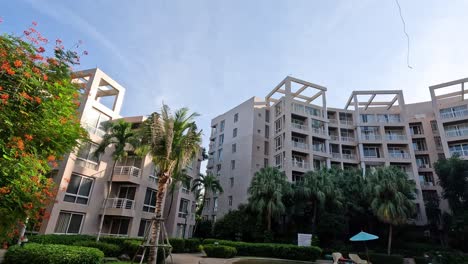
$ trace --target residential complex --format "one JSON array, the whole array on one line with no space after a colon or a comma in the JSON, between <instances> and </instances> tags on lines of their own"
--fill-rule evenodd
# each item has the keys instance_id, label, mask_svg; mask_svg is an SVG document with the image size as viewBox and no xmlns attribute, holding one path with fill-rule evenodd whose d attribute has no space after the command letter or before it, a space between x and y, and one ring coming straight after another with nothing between
<instances>
[{"instance_id":1,"label":"residential complex","mask_svg":"<svg viewBox=\"0 0 468 264\"><path fill-rule=\"evenodd\" d=\"M99 69L92 69L74 73L75 81L84 87L86 92L82 96L81 105L79 110L81 123L88 131L91 142L82 144L79 150L64 157L60 165L52 174L55 181L60 187L57 194L56 203L49 207L50 218L44 220L39 233L74 234L85 234L96 235L98 230L113 164L111 148L99 158L95 158L93 154L105 133L102 129L102 123L122 118L136 128L144 121L145 117L121 117L119 113L122 105L125 89ZM155 212L157 181L156 167L152 164L150 155L140 158L130 151L126 158L117 162L114 171L110 198L106 204L106 209L104 217L103 235L110 235L136 237L143 237ZM167 231L170 237L191 237L195 221L195 201L194 196L189 189L178 187L172 195L168 193L165 206ZM186 169L186 174L193 178L198 177L202 158L201 153ZM171 206L170 214L166 213Z\"/></svg>"},{"instance_id":2,"label":"residential complex","mask_svg":"<svg viewBox=\"0 0 468 264\"><path fill-rule=\"evenodd\" d=\"M326 94L327 88L288 76L263 99L254 97L228 111L212 120L207 172L217 175L224 189L224 194L209 194L209 198L205 201L204 218L215 220L248 200L247 189L255 172L268 165L277 167L285 173L291 182L301 181L306 171L335 166L342 168L361 168L364 172L374 167L391 165L400 167L416 183L417 193L415 201L417 205L417 212L411 221L419 225L427 223L424 201L433 196L441 196L441 189L432 164L441 158L457 155L468 158L468 103L465 99L464 85L468 79L459 80L430 87L432 101L406 105L402 90L391 90L353 91L344 108L331 108L327 106ZM441 209L448 210L447 201L441 201Z\"/></svg>"}]
</instances>

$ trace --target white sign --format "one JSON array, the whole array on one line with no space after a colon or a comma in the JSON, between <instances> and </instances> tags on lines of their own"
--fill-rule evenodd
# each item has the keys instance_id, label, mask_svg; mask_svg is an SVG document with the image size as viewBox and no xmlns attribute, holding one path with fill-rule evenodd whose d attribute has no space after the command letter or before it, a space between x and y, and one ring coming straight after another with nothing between
<instances>
[{"instance_id":1,"label":"white sign","mask_svg":"<svg viewBox=\"0 0 468 264\"><path fill-rule=\"evenodd\" d=\"M298 246L311 246L312 236L312 234L304 234L298 233Z\"/></svg>"}]
</instances>

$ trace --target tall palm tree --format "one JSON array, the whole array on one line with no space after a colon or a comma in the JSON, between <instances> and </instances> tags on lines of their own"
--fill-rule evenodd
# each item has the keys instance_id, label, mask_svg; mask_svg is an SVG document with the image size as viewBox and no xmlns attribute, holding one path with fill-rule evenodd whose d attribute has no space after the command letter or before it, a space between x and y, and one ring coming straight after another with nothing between
<instances>
[{"instance_id":1,"label":"tall palm tree","mask_svg":"<svg viewBox=\"0 0 468 264\"><path fill-rule=\"evenodd\" d=\"M194 180L192 186L192 191L194 192L203 190L203 199L202 199L197 211L197 216L201 216L204 207L204 203L207 197L208 193L223 193L223 189L217 177L210 173L206 175L200 175L200 177Z\"/></svg>"},{"instance_id":2,"label":"tall palm tree","mask_svg":"<svg viewBox=\"0 0 468 264\"><path fill-rule=\"evenodd\" d=\"M169 207L166 214L166 218L170 215L172 208L174 197L175 192L178 188L183 187L189 189L190 189L191 180L190 176L187 175L185 169L181 169L183 170L177 170L173 175L172 180L169 186L168 187L168 192L171 196L170 200Z\"/></svg>"},{"instance_id":3,"label":"tall palm tree","mask_svg":"<svg viewBox=\"0 0 468 264\"><path fill-rule=\"evenodd\" d=\"M317 231L316 230L317 220L318 211L319 207L323 206L327 201L332 202L339 206L341 205L341 195L340 190L335 187L333 180L333 176L334 170L325 168L320 170L314 171L310 171L304 174L304 181L297 184L296 195L300 198L304 198L311 202L313 207L312 226L313 232Z\"/></svg>"},{"instance_id":4,"label":"tall palm tree","mask_svg":"<svg viewBox=\"0 0 468 264\"><path fill-rule=\"evenodd\" d=\"M109 178L107 192L106 196L104 200L103 212L101 217L97 236L95 241L99 241L101 234L105 215L106 211L106 205L110 196L114 172L117 162L121 160L128 155L127 151L129 147L134 149L137 146L138 142L134 132L133 132L131 124L126 122L122 120L115 122L107 122L103 124L103 128L106 133L103 137L101 142L94 153L94 155L96 158L103 154L107 148L107 147L112 146L114 147L112 154L113 163L111 172Z\"/></svg>"},{"instance_id":5,"label":"tall palm tree","mask_svg":"<svg viewBox=\"0 0 468 264\"><path fill-rule=\"evenodd\" d=\"M370 198L370 202L371 208L375 216L381 221L389 225L387 252L389 256L391 252L392 232L392 227L395 225L399 225L407 223L408 219L415 213L415 204L413 201L415 193L415 181L409 180L405 172L398 168L394 167L382 167L371 172L368 176L368 183L367 192Z\"/></svg>"},{"instance_id":6,"label":"tall palm tree","mask_svg":"<svg viewBox=\"0 0 468 264\"><path fill-rule=\"evenodd\" d=\"M157 259L157 249L159 244L160 226L157 222L163 217L163 206L167 188L175 171L179 168L183 168L198 154L201 141L201 134L196 125L194 119L198 114L194 113L190 114L188 108L182 108L176 111L172 114L169 107L163 104L160 113L155 113L151 114L141 127L141 135L142 145L138 151L140 154L147 153L151 154L153 163L158 167L158 184L156 205L156 209L153 223L151 229L150 248L148 262L155 264Z\"/></svg>"},{"instance_id":7,"label":"tall palm tree","mask_svg":"<svg viewBox=\"0 0 468 264\"><path fill-rule=\"evenodd\" d=\"M266 217L267 225L267 229L270 233L271 229L272 219L274 216L278 216L286 210L283 201L283 196L290 193L292 189L284 173L273 167L265 167L256 172L248 189L249 196L249 207L254 211L258 212Z\"/></svg>"}]
</instances>

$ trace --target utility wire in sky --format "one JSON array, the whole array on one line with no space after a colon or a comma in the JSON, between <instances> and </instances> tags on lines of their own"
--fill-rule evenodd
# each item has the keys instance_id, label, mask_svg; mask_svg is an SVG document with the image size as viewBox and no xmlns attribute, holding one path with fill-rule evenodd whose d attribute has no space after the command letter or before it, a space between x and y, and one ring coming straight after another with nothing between
<instances>
[{"instance_id":1,"label":"utility wire in sky","mask_svg":"<svg viewBox=\"0 0 468 264\"><path fill-rule=\"evenodd\" d=\"M406 24L402 14L401 7L398 0L395 0L396 3L398 7L399 13L403 25L403 29L405 36L406 34L407 42L407 64L408 68L413 69L410 65L409 59L410 53L410 38L406 30Z\"/></svg>"}]
</instances>

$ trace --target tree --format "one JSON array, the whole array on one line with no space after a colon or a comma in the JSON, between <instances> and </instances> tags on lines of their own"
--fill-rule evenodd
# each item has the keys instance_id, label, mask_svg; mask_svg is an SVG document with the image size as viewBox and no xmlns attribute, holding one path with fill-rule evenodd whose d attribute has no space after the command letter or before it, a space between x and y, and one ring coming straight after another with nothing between
<instances>
[{"instance_id":1,"label":"tree","mask_svg":"<svg viewBox=\"0 0 468 264\"><path fill-rule=\"evenodd\" d=\"M174 174L172 178L172 180L168 188L168 192L171 196L168 210L166 214L167 218L170 215L172 208L174 197L175 191L182 186L183 187L189 189L190 187L191 182L191 178L187 175L185 169L181 169L183 170L177 170Z\"/></svg>"},{"instance_id":2,"label":"tree","mask_svg":"<svg viewBox=\"0 0 468 264\"><path fill-rule=\"evenodd\" d=\"M391 252L392 232L393 225L401 225L407 223L408 219L414 215L415 209L415 204L413 200L415 197L415 181L409 180L405 172L398 168L389 166L391 167L380 167L368 174L368 181L367 192L369 196L371 208L376 217L381 221L389 225L387 252L389 256Z\"/></svg>"},{"instance_id":3,"label":"tree","mask_svg":"<svg viewBox=\"0 0 468 264\"><path fill-rule=\"evenodd\" d=\"M120 120L116 122L106 122L103 129L106 133L103 137L101 142L98 146L94 154L97 158L104 153L107 148L111 146L114 148L112 153L112 157L113 161L112 170L109 176L108 186L107 193L104 200L103 205L103 212L101 217L97 236L95 241L99 241L101 234L105 216L106 210L106 205L110 196L113 178L114 173L117 162L128 156L128 148L134 149L138 145L138 141L135 134L132 129L132 125L130 123Z\"/></svg>"},{"instance_id":4,"label":"tree","mask_svg":"<svg viewBox=\"0 0 468 264\"><path fill-rule=\"evenodd\" d=\"M203 190L203 198L199 207L198 206L197 215L201 216L204 207L204 203L209 192L210 193L223 193L223 189L217 178L217 177L210 173L211 174L203 175L201 173L200 177L194 180L192 186L192 191Z\"/></svg>"},{"instance_id":5,"label":"tree","mask_svg":"<svg viewBox=\"0 0 468 264\"><path fill-rule=\"evenodd\" d=\"M285 211L285 207L283 201L283 196L291 192L291 186L289 183L285 174L274 167L265 167L256 172L248 189L249 199L248 197L249 206L252 211L260 212L260 215L266 218L268 232L271 232L272 218L279 215Z\"/></svg>"},{"instance_id":6,"label":"tree","mask_svg":"<svg viewBox=\"0 0 468 264\"><path fill-rule=\"evenodd\" d=\"M80 94L84 92L79 85L72 83L72 76L71 67L78 63L79 57L76 51L65 50L59 39L49 56L45 55L47 40L36 29L36 22L31 27L23 32L23 36L0 35L0 216L0 242L9 240L18 235L18 223L28 218L37 223L44 217L48 217L45 208L54 198L56 187L52 178L47 176L51 169L58 166L58 161L77 146L79 141L87 137L86 131L80 127L80 122L78 113Z\"/></svg>"},{"instance_id":7,"label":"tree","mask_svg":"<svg viewBox=\"0 0 468 264\"><path fill-rule=\"evenodd\" d=\"M435 171L439 178L439 182L443 190L443 198L447 200L451 209L454 214L460 213L464 210L468 209L468 161L463 160L456 156L446 159L442 159L437 161L434 165Z\"/></svg>"},{"instance_id":8,"label":"tree","mask_svg":"<svg viewBox=\"0 0 468 264\"><path fill-rule=\"evenodd\" d=\"M332 201L337 203L341 206L341 202L339 198L341 195L340 190L335 188L333 181L333 175L336 170L330 169L322 169L317 171L310 171L304 174L304 181L297 184L297 195L299 199L306 198L312 205L313 210L312 217L312 226L313 232L316 232L318 209L322 206L328 201Z\"/></svg>"},{"instance_id":9,"label":"tree","mask_svg":"<svg viewBox=\"0 0 468 264\"><path fill-rule=\"evenodd\" d=\"M154 220L151 229L150 249L148 263L156 263L157 257L157 249L159 244L160 228L159 222L163 215L163 206L168 184L169 184L175 171L179 168L185 167L198 153L201 140L201 134L196 125L194 119L198 115L195 113L189 114L188 108L182 108L172 113L167 105L163 105L160 113L155 113L151 114L141 127L141 135L142 145L138 150L139 154L147 153L151 154L153 162L158 169L158 184L156 206Z\"/></svg>"}]
</instances>

